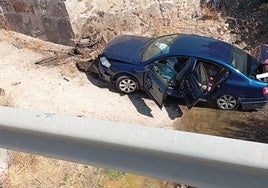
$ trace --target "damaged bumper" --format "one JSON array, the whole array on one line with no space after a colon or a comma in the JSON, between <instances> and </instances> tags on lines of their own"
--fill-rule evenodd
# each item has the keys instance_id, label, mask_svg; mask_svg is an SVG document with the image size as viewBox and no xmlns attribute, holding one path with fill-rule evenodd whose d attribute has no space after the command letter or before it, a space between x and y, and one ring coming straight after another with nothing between
<instances>
[{"instance_id":1,"label":"damaged bumper","mask_svg":"<svg viewBox=\"0 0 268 188\"><path fill-rule=\"evenodd\" d=\"M108 69L105 67L99 62L98 65L98 72L99 76L101 79L106 81L109 82L111 81L111 77L108 73Z\"/></svg>"}]
</instances>

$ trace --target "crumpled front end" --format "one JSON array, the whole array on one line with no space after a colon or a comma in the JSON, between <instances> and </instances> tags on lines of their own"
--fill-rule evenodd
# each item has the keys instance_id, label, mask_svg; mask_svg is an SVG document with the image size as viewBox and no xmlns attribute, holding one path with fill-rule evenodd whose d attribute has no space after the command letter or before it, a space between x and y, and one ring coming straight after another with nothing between
<instances>
[{"instance_id":1,"label":"crumpled front end","mask_svg":"<svg viewBox=\"0 0 268 188\"><path fill-rule=\"evenodd\" d=\"M147 41L151 39L150 38L138 36L127 35L123 35L115 38L107 44L107 45L103 52L103 56L108 57L106 58L111 59L119 61L137 65L141 63L141 53L142 49Z\"/></svg>"}]
</instances>

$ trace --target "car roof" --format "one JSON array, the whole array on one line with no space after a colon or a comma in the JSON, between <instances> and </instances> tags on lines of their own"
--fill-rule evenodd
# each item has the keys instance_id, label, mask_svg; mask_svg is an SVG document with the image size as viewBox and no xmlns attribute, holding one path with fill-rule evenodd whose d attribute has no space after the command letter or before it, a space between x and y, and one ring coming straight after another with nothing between
<instances>
[{"instance_id":1,"label":"car roof","mask_svg":"<svg viewBox=\"0 0 268 188\"><path fill-rule=\"evenodd\" d=\"M232 45L217 39L202 36L189 34L179 34L177 38L173 43L170 49L170 54L175 55L182 55L191 56L214 61L224 63L229 63L232 56L232 50L233 46Z\"/></svg>"}]
</instances>

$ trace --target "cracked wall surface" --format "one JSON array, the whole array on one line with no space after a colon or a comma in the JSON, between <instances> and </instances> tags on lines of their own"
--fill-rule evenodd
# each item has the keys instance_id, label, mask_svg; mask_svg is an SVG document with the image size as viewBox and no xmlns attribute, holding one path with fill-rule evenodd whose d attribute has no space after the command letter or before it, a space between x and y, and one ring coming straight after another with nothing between
<instances>
[{"instance_id":1,"label":"cracked wall surface","mask_svg":"<svg viewBox=\"0 0 268 188\"><path fill-rule=\"evenodd\" d=\"M71 19L71 23L77 38L80 34L97 32L102 34L108 40L115 35L122 34L142 34L146 33L150 30L154 30L161 29L161 26L167 26L175 24L181 19L191 19L200 16L200 0L142 0L114 0L106 1L92 0L91 1L85 0L66 0L66 6Z\"/></svg>"}]
</instances>

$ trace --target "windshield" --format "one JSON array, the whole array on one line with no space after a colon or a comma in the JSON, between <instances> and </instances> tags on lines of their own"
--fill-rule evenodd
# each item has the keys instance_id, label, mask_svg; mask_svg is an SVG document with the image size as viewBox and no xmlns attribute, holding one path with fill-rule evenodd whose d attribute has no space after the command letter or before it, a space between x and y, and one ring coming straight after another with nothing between
<instances>
[{"instance_id":1,"label":"windshield","mask_svg":"<svg viewBox=\"0 0 268 188\"><path fill-rule=\"evenodd\" d=\"M171 46L173 42L177 37L179 35L167 35L169 36L164 36L159 38L153 39L147 43L143 49L142 54L142 58L141 56L142 61L145 61L150 59L159 55L163 55L169 53L170 49Z\"/></svg>"},{"instance_id":2,"label":"windshield","mask_svg":"<svg viewBox=\"0 0 268 188\"><path fill-rule=\"evenodd\" d=\"M238 70L247 76L250 76L254 71L258 65L257 60L256 60L244 51L234 46L233 48L233 52L232 56L231 65Z\"/></svg>"}]
</instances>

